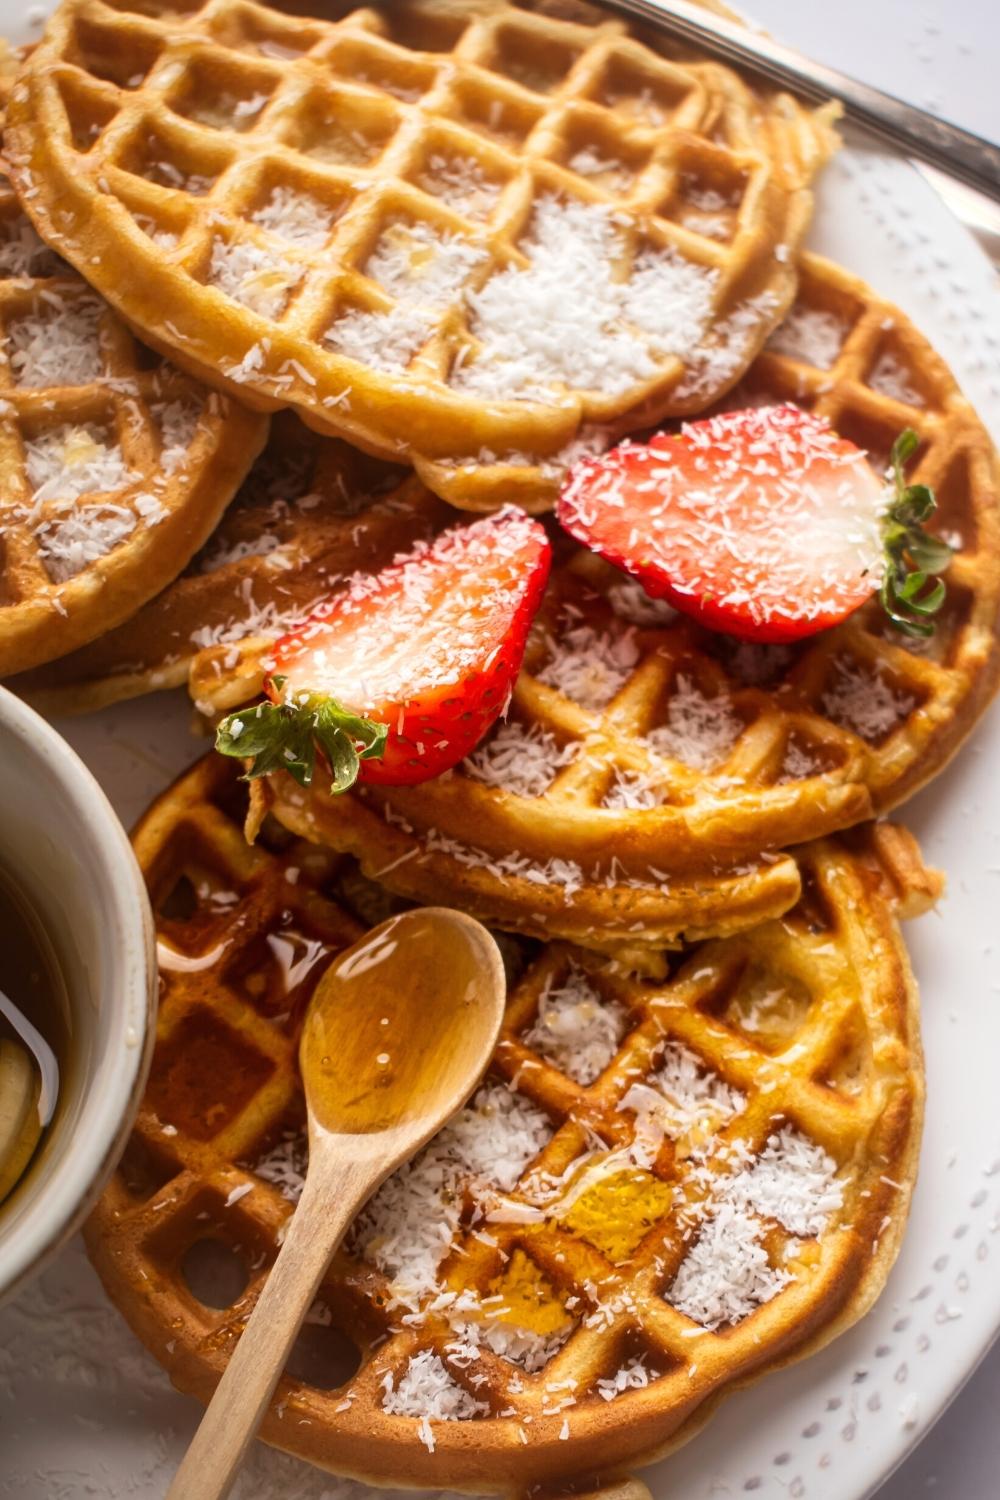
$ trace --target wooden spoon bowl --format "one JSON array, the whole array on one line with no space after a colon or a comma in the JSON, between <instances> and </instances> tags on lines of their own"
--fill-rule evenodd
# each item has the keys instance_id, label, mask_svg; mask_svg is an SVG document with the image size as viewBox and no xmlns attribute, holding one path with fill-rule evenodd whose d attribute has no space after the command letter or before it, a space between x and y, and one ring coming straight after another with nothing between
<instances>
[{"instance_id":1,"label":"wooden spoon bowl","mask_svg":"<svg viewBox=\"0 0 1000 1500\"><path fill-rule=\"evenodd\" d=\"M429 1140L464 1104L488 1065L503 1019L506 985L500 952L487 931L476 920L450 908L421 908L390 918L333 961L319 982L306 1015L299 1054L307 1107L310 1153L306 1184L275 1265L170 1489L166 1500L219 1500L227 1494L284 1367L291 1348L335 1250L359 1208L393 1170Z\"/></svg>"}]
</instances>

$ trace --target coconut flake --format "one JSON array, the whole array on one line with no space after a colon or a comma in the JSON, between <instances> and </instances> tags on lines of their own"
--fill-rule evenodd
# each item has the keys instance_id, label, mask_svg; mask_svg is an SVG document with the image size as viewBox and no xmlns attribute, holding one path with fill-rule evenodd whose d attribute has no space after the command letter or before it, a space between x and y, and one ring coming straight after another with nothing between
<instances>
[{"instance_id":1,"label":"coconut flake","mask_svg":"<svg viewBox=\"0 0 1000 1500\"><path fill-rule=\"evenodd\" d=\"M26 472L36 506L51 501L70 501L90 493L111 493L122 489L137 477L126 466L121 448L117 443L108 441L110 433L95 425L64 424L25 441Z\"/></svg>"},{"instance_id":2,"label":"coconut flake","mask_svg":"<svg viewBox=\"0 0 1000 1500\"><path fill-rule=\"evenodd\" d=\"M752 1166L722 1180L720 1191L725 1200L740 1209L777 1220L792 1234L802 1238L820 1236L843 1204L843 1184L836 1178L837 1164L824 1150L789 1125L769 1138L765 1147Z\"/></svg>"},{"instance_id":3,"label":"coconut flake","mask_svg":"<svg viewBox=\"0 0 1000 1500\"><path fill-rule=\"evenodd\" d=\"M529 1100L499 1084L488 1082L479 1089L471 1102L429 1144L414 1161L399 1169L386 1181L355 1221L350 1242L352 1249L372 1262L392 1280L394 1295L402 1302L415 1307L420 1297L436 1287L437 1270L459 1225L464 1189L487 1201L495 1190L509 1191L553 1134L549 1118Z\"/></svg>"},{"instance_id":4,"label":"coconut flake","mask_svg":"<svg viewBox=\"0 0 1000 1500\"><path fill-rule=\"evenodd\" d=\"M277 254L248 241L227 242L217 238L212 245L209 283L223 294L264 318L275 319L281 316L293 291L303 279L303 269Z\"/></svg>"},{"instance_id":5,"label":"coconut flake","mask_svg":"<svg viewBox=\"0 0 1000 1500\"><path fill-rule=\"evenodd\" d=\"M732 1203L723 1202L718 1205L704 1222L697 1239L682 1262L666 1296L668 1302L695 1322L708 1329L737 1324L759 1307L773 1299L792 1278L787 1271L772 1266L762 1242L762 1225Z\"/></svg>"},{"instance_id":6,"label":"coconut flake","mask_svg":"<svg viewBox=\"0 0 1000 1500\"><path fill-rule=\"evenodd\" d=\"M332 209L309 193L301 192L284 185L276 185L268 198L251 216L251 221L259 227L291 244L307 248L321 248L329 237L335 215Z\"/></svg>"},{"instance_id":7,"label":"coconut flake","mask_svg":"<svg viewBox=\"0 0 1000 1500\"><path fill-rule=\"evenodd\" d=\"M835 661L835 673L829 681L821 700L821 709L833 721L852 730L868 743L876 743L892 732L916 708L916 699L910 694L898 690L884 677L880 666L872 667L841 657Z\"/></svg>"},{"instance_id":8,"label":"coconut flake","mask_svg":"<svg viewBox=\"0 0 1000 1500\"><path fill-rule=\"evenodd\" d=\"M693 679L679 672L675 679L668 705L666 723L648 731L644 742L657 754L681 761L694 769L707 770L717 765L726 758L744 726L742 721L732 710L724 693L710 698L702 692Z\"/></svg>"},{"instance_id":9,"label":"coconut flake","mask_svg":"<svg viewBox=\"0 0 1000 1500\"><path fill-rule=\"evenodd\" d=\"M11 371L16 385L32 388L85 385L98 380L104 371L98 323L104 308L97 300L87 298L69 301L54 295L39 302L32 314L9 321L6 344Z\"/></svg>"},{"instance_id":10,"label":"coconut flake","mask_svg":"<svg viewBox=\"0 0 1000 1500\"><path fill-rule=\"evenodd\" d=\"M462 764L462 770L476 781L526 797L540 797L546 792L560 770L574 759L578 746L573 741L561 747L553 735L536 723L526 726L518 720L500 721L494 731Z\"/></svg>"},{"instance_id":11,"label":"coconut flake","mask_svg":"<svg viewBox=\"0 0 1000 1500\"><path fill-rule=\"evenodd\" d=\"M849 325L835 314L825 309L809 307L801 304L796 306L771 335L766 346L768 350L790 357L819 369L830 369L835 363L849 330Z\"/></svg>"},{"instance_id":12,"label":"coconut flake","mask_svg":"<svg viewBox=\"0 0 1000 1500\"><path fill-rule=\"evenodd\" d=\"M623 216L606 206L542 196L518 248L531 264L500 269L479 290L468 294L471 332L481 345L473 358L452 370L455 387L492 399L549 399L567 388L582 388L618 396L653 376L670 356L687 357L698 347L711 320L718 273L686 260L674 249L640 248L626 277L619 276L626 253Z\"/></svg>"},{"instance_id":13,"label":"coconut flake","mask_svg":"<svg viewBox=\"0 0 1000 1500\"><path fill-rule=\"evenodd\" d=\"M435 1447L430 1421L464 1421L489 1414L489 1405L475 1399L470 1392L457 1383L439 1356L431 1350L422 1350L412 1356L395 1389L391 1371L383 1378L382 1408L388 1415L421 1418L420 1438L432 1453Z\"/></svg>"},{"instance_id":14,"label":"coconut flake","mask_svg":"<svg viewBox=\"0 0 1000 1500\"><path fill-rule=\"evenodd\" d=\"M548 661L537 675L540 682L556 689L586 709L598 710L607 706L625 684L639 660L640 654L633 629L600 632L588 624L579 624L563 630L558 640L553 643Z\"/></svg>"},{"instance_id":15,"label":"coconut flake","mask_svg":"<svg viewBox=\"0 0 1000 1500\"><path fill-rule=\"evenodd\" d=\"M627 1027L626 1011L617 1002L605 1000L582 969L574 963L559 985L549 979L540 997L537 1017L522 1039L525 1045L534 1049L573 1080L583 1086L589 1086L609 1064L617 1051Z\"/></svg>"}]
</instances>

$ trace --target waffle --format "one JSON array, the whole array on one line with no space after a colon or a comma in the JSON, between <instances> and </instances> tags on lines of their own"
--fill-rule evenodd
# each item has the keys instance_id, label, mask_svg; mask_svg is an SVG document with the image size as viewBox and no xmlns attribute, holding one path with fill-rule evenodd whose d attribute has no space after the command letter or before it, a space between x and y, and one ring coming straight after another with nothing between
<instances>
[{"instance_id":1,"label":"waffle","mask_svg":"<svg viewBox=\"0 0 1000 1500\"><path fill-rule=\"evenodd\" d=\"M143 350L97 295L37 238L6 178L0 174L0 320L4 329L0 370L0 674L19 671L72 650L127 617L179 573L210 532L264 440L268 423Z\"/></svg>"},{"instance_id":2,"label":"waffle","mask_svg":"<svg viewBox=\"0 0 1000 1500\"><path fill-rule=\"evenodd\" d=\"M42 668L12 679L8 685L45 713L79 713L155 690L185 685L192 659L210 646L228 652L237 641L294 627L356 569L378 570L419 538L445 525L449 510L407 472L363 455L338 440L316 436L288 412L275 416L268 445L211 537L180 577L123 625L85 647Z\"/></svg>"},{"instance_id":3,"label":"waffle","mask_svg":"<svg viewBox=\"0 0 1000 1500\"><path fill-rule=\"evenodd\" d=\"M500 0L426 0L357 11L334 23L285 15L239 0L178 9L156 0L130 11L95 0L65 0L13 89L8 147L25 201L40 230L152 343L204 378L260 406L292 405L312 424L383 456L426 459L426 477L457 503L483 507L511 497L545 505L508 468L519 453L537 463L565 449L591 423L636 425L700 405L736 380L795 294L795 252L811 213L810 181L835 145L829 110L809 114L785 96L759 97L726 68L671 62L631 39L621 23L580 24L511 7ZM461 458L480 464L490 454L504 460L478 477Z\"/></svg>"},{"instance_id":4,"label":"waffle","mask_svg":"<svg viewBox=\"0 0 1000 1500\"><path fill-rule=\"evenodd\" d=\"M948 600L928 644L899 636L875 601L838 628L791 647L756 647L708 632L647 598L638 587L582 549L566 555L556 568L515 689L509 717L461 768L416 788L373 791L336 802L314 789L307 809L319 836L354 853L387 882L422 900L440 888L484 917L542 935L552 919L560 936L605 946L601 932L645 922L637 897L621 895L619 907L598 892L622 877L662 886L653 901L688 900L688 883L708 870L715 881L750 862L744 890L762 853L789 848L897 806L942 767L968 734L997 687L1000 529L998 463L991 441L934 352L898 312L855 278L813 255L802 262L802 301L732 399L736 403L792 400L818 410L881 463L898 431L912 424L924 437L913 475L938 491L940 530L961 547L948 572ZM226 710L248 700L260 686L261 661L248 656L236 668L207 653L192 669L192 688L200 700ZM279 813L304 828L305 803L278 787ZM653 924L641 935L657 944L668 939L667 927ZM763 868L772 891L786 865ZM581 877L599 868L606 886Z\"/></svg>"},{"instance_id":5,"label":"waffle","mask_svg":"<svg viewBox=\"0 0 1000 1500\"><path fill-rule=\"evenodd\" d=\"M262 1430L265 1439L312 1462L370 1483L503 1492L649 1461L693 1435L725 1392L823 1345L862 1314L879 1293L900 1243L916 1168L923 1090L915 989L893 914L922 909L938 890L905 832L880 825L802 851L805 898L787 918L677 956L665 983L625 980L584 952L557 943L512 952L508 1013L489 1077L464 1114L367 1206L332 1265ZM112 1299L180 1388L207 1400L253 1306L301 1184L304 1146L294 1044L305 1001L327 958L388 912L386 894L364 881L351 861L301 843L267 823L255 848L243 842L240 787L229 764L209 756L159 799L138 826L134 842L156 908L162 970L158 1041L145 1101L126 1155L86 1230L89 1252Z\"/></svg>"}]
</instances>

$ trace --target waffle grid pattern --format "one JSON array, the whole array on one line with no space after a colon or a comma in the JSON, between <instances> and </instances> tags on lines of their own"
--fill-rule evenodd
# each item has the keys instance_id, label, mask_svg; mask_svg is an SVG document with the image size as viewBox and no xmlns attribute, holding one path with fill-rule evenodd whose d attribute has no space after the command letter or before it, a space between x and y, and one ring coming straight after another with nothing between
<instances>
[{"instance_id":1,"label":"waffle grid pattern","mask_svg":"<svg viewBox=\"0 0 1000 1500\"><path fill-rule=\"evenodd\" d=\"M669 249L716 277L711 322L764 296L741 369L794 294L794 250L809 215L808 181L830 150L829 128L782 99L763 105L726 69L671 63L629 38L620 24L579 25L499 5L406 4L389 13L361 10L334 24L283 17L242 0L217 0L185 12L116 8L97 0L67 0L13 93L9 147L27 204L46 234L157 344L203 375L239 384L244 399L296 404L310 422L393 457L402 441L429 458L491 452L553 453L572 440L582 419L611 421L637 409L654 419L666 412L686 366L673 354L616 397L564 388L538 402L488 399L462 391L458 374L478 352L459 294L506 266L526 264L518 245L539 199L550 193L613 210L622 218L624 265L646 246ZM376 314L398 333L417 308L427 327L382 368L342 357L326 339L338 319ZM453 263L435 297L365 275L384 243L415 231L415 260L426 262L429 243L445 244ZM154 298L126 290L117 272L122 254L144 266ZM484 202L493 206L487 223L475 217Z\"/></svg>"},{"instance_id":2,"label":"waffle grid pattern","mask_svg":"<svg viewBox=\"0 0 1000 1500\"><path fill-rule=\"evenodd\" d=\"M85 712L154 690L185 685L193 658L211 643L226 650L253 634L286 630L301 622L338 584L360 569L377 570L420 538L446 524L451 512L412 477L378 460L371 460L336 439L318 437L287 412L274 417L269 443L206 544L179 578L123 625L76 652L14 680L12 687L45 713Z\"/></svg>"},{"instance_id":3,"label":"waffle grid pattern","mask_svg":"<svg viewBox=\"0 0 1000 1500\"><path fill-rule=\"evenodd\" d=\"M482 1347L474 1364L456 1357L452 1326L434 1315L405 1327L379 1272L341 1251L322 1290L316 1322L355 1344L356 1373L328 1391L285 1376L264 1432L270 1440L310 1460L369 1481L492 1490L648 1458L690 1435L724 1389L823 1342L859 1315L877 1293L894 1258L914 1173L922 1093L912 982L876 866L840 845L820 844L806 854L808 897L792 917L734 940L700 947L662 986L620 979L557 944L540 952L513 990L493 1072L550 1117L552 1137L502 1206L536 1204L538 1183L559 1176L588 1153L609 1156L632 1142L631 1116L618 1106L628 1087L652 1073L667 1046L680 1044L743 1096L743 1108L708 1141L708 1172L695 1173L692 1142L664 1137L643 1177L655 1185L652 1214L634 1200L617 1251L563 1217L530 1224L489 1223L464 1234L441 1270L445 1285L489 1297L519 1253L575 1322L571 1337L540 1372L530 1375ZM298 1115L293 1052L296 1014L326 955L356 938L362 928L340 905L352 879L335 856L285 840L251 850L242 842L230 768L206 759L154 805L135 836L170 959L164 973L158 1052L132 1147L88 1229L89 1249L114 1300L180 1386L207 1398L260 1287L290 1206L249 1168ZM768 1221L764 1243L772 1265L787 1252L795 1279L745 1320L712 1333L687 1319L664 1297L696 1234L699 1199L726 1171L726 1151L741 1139L754 1157L783 1120L830 1153L839 1168L844 1212L819 1239L797 1241ZM540 998L573 965L628 1017L627 1033L611 1065L586 1089L525 1044ZM429 1350L487 1412L471 1421L434 1421L432 1444L421 1420L383 1411L385 1376L398 1383L414 1358ZM184 1285L183 1264L194 1243L219 1240L241 1256L248 1285L225 1309L208 1309ZM653 1377L646 1387L602 1401L596 1383L641 1354ZM260 957L292 932L309 944L306 966L278 971ZM775 987L785 992L766 1031L749 1027L756 996ZM179 880L200 895L182 923L173 913ZM221 1090L215 1059L224 1045L228 1059Z\"/></svg>"},{"instance_id":4,"label":"waffle grid pattern","mask_svg":"<svg viewBox=\"0 0 1000 1500\"><path fill-rule=\"evenodd\" d=\"M266 419L246 412L141 350L122 324L76 275L39 241L5 178L0 181L0 322L4 351L0 364L0 469L5 483L0 518L0 672L14 671L66 651L122 620L178 572L211 530L266 435ZM189 429L173 452L164 412L181 412ZM53 484L46 451L59 448L68 471ZM73 466L98 458L89 490L76 481ZM63 339L68 347L61 363L55 356Z\"/></svg>"},{"instance_id":5,"label":"waffle grid pattern","mask_svg":"<svg viewBox=\"0 0 1000 1500\"><path fill-rule=\"evenodd\" d=\"M810 840L895 807L933 776L957 749L996 689L1000 667L1000 579L994 562L1000 548L1000 465L990 439L938 357L897 311L851 275L812 255L803 258L801 300L779 339L809 318L822 320L798 355L770 350L758 357L732 403L790 401L814 409L883 464L898 432L913 425L923 440L911 477L934 488L940 505L934 526L960 548L947 573L948 600L926 647L894 633L876 601L841 626L792 648L739 648L677 616L673 623L633 626L615 614L622 577L580 550L557 570L514 694L512 715L529 736L549 736L556 748L579 747L568 763L555 766L548 787L529 795L478 780L461 769L418 788L379 792L370 799L424 835L430 831L463 841L474 828L476 844L500 857L512 851L545 861L555 856L589 867L613 849L617 868L640 879L712 871ZM608 701L591 708L580 688L593 684L592 671L561 678L551 662L588 628L593 637L634 643L630 655L618 656L620 684ZM732 742L701 750L686 764L675 748L684 735L658 739L693 692L711 729L732 725ZM609 807L609 794L623 777L649 789L654 805ZM896 394L873 388L888 367ZM816 364L825 342L829 364Z\"/></svg>"}]
</instances>

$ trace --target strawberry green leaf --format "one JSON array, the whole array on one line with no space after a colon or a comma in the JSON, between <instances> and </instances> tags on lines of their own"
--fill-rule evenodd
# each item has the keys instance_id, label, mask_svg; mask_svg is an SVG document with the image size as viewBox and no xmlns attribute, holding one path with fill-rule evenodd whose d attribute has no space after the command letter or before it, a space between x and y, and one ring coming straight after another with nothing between
<instances>
[{"instance_id":1,"label":"strawberry green leaf","mask_svg":"<svg viewBox=\"0 0 1000 1500\"><path fill-rule=\"evenodd\" d=\"M907 485L904 466L919 446L919 437L913 429L906 429L896 438L890 459L896 497L884 515L883 532L886 567L880 595L885 612L898 630L912 636L928 637L933 634L934 626L930 618L940 610L946 597L945 583L935 575L947 570L954 551L945 541L924 530L924 523L936 512L936 501L932 490L924 484Z\"/></svg>"},{"instance_id":2,"label":"strawberry green leaf","mask_svg":"<svg viewBox=\"0 0 1000 1500\"><path fill-rule=\"evenodd\" d=\"M216 751L248 762L244 778L250 780L284 769L301 787L308 788L313 782L318 749L327 763L332 776L331 793L347 791L357 779L361 759L382 758L388 727L359 717L333 700L319 695L311 695L299 703L264 703L229 715L217 726Z\"/></svg>"}]
</instances>

